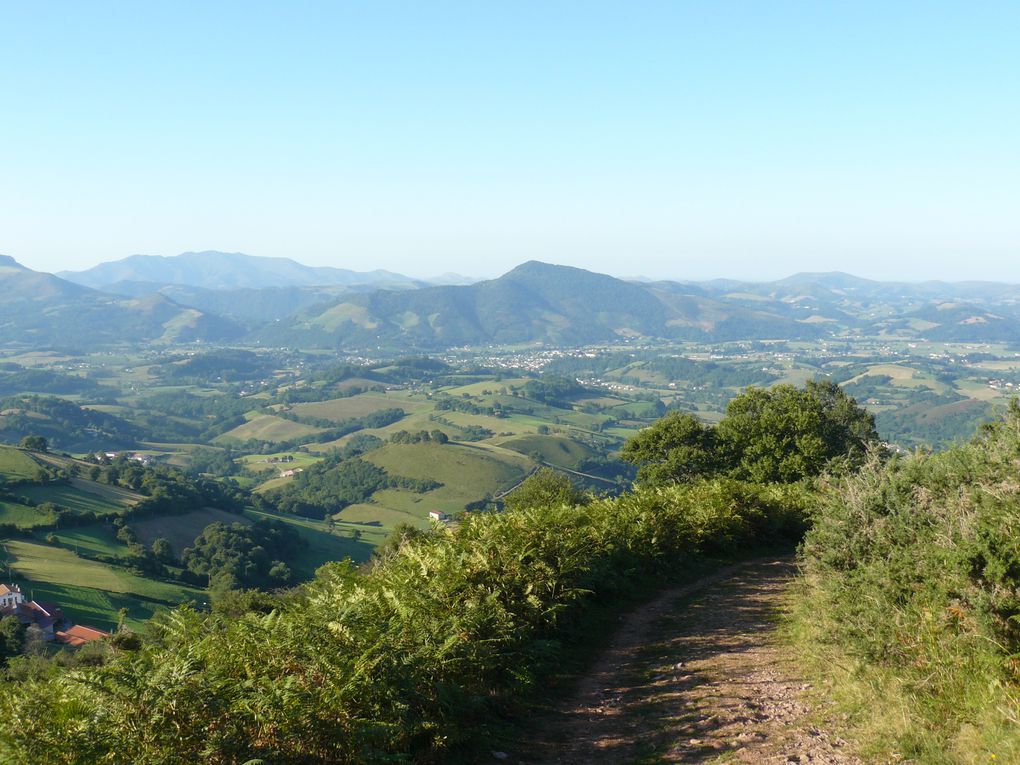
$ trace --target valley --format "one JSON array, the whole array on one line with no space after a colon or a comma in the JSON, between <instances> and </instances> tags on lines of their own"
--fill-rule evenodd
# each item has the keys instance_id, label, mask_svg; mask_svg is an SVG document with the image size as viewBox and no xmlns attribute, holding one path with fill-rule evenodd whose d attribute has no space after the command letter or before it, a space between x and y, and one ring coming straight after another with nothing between
<instances>
[{"instance_id":1,"label":"valley","mask_svg":"<svg viewBox=\"0 0 1020 765\"><path fill-rule=\"evenodd\" d=\"M623 448L641 432L677 413L690 413L709 430L727 421L732 401L750 391L833 384L871 414L887 454L938 452L970 438L979 426L1007 409L1020 388L1020 343L1013 338L1013 293L1003 285L887 285L822 274L771 284L642 284L530 262L492 282L436 287L427 283L351 284L267 286L235 283L221 270L219 286L165 285L156 293L132 281L134 297L117 296L11 266L5 273L23 289L46 287L35 299L72 302L37 315L44 334L33 340L9 323L0 356L0 555L6 578L35 602L56 604L70 623L119 635L149 633L183 605L217 620L287 601L340 567L368 578L414 539L439 546L488 519L519 514L501 512L523 487L565 480L572 501L592 502L610 517L633 500L638 472ZM60 316L98 316L112 323L102 334L62 334ZM159 328L123 318L143 305L171 311ZM769 504L778 527L761 531L786 540L800 525ZM205 327L232 327L227 333L183 335L176 329L200 314ZM281 318L255 311L205 312L246 303L290 312ZM300 299L277 299L276 289L297 289ZM206 309L181 304L198 292ZM716 561L710 525L705 559ZM22 301L18 322L30 320Z\"/></svg>"}]
</instances>

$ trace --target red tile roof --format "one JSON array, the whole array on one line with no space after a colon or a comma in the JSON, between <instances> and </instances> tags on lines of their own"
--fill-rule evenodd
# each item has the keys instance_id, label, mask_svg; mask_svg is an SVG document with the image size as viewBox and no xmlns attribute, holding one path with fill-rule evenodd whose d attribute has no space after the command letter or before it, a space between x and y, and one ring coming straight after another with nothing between
<instances>
[{"instance_id":1,"label":"red tile roof","mask_svg":"<svg viewBox=\"0 0 1020 765\"><path fill-rule=\"evenodd\" d=\"M57 641L68 645L72 647L78 647L86 643L101 639L108 636L109 633L93 628L82 625L75 625L64 631L59 631L55 633Z\"/></svg>"}]
</instances>

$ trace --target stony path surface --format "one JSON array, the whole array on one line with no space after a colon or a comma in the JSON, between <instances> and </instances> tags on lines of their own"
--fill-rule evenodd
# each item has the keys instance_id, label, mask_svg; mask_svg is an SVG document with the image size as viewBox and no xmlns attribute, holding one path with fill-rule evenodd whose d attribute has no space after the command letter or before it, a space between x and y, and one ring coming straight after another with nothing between
<instances>
[{"instance_id":1,"label":"stony path surface","mask_svg":"<svg viewBox=\"0 0 1020 765\"><path fill-rule=\"evenodd\" d=\"M775 623L784 589L795 572L790 560L770 560L731 567L686 587L670 590L627 617L604 654L569 699L537 726L533 736L509 752L498 752L498 760L533 765L558 762L567 765L610 763L828 763L839 765L860 763L846 742L817 723L805 681L800 678L784 647L775 640Z\"/></svg>"}]
</instances>

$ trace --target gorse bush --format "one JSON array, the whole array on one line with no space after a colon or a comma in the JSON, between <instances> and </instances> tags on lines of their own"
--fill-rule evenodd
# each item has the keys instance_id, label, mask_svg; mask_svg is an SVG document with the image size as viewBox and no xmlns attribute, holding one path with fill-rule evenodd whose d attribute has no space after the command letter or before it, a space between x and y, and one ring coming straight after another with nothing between
<instances>
[{"instance_id":1,"label":"gorse bush","mask_svg":"<svg viewBox=\"0 0 1020 765\"><path fill-rule=\"evenodd\" d=\"M954 753L1004 745L1008 738L1017 744L1020 714L1020 552L1020 410L1015 403L1002 421L985 427L973 442L936 455L918 454L873 464L826 491L801 550L807 580L805 612L826 625L823 638L867 664L890 672L902 682L914 720L898 744L908 756L935 757L926 761L961 761ZM985 744L963 741L968 737L981 739Z\"/></svg>"},{"instance_id":2,"label":"gorse bush","mask_svg":"<svg viewBox=\"0 0 1020 765\"><path fill-rule=\"evenodd\" d=\"M714 480L690 485L642 489L619 498L594 500L584 507L549 505L468 517L456 529L411 536L364 573L347 564L325 565L311 584L280 600L278 609L226 618L179 609L151 624L150 637L138 651L121 651L104 666L78 669L43 679L9 684L0 694L2 761L16 763L299 763L436 761L453 758L476 741L488 722L512 707L554 665L564 643L577 638L586 609L693 567L703 557L794 537L801 532L808 494L799 486L757 486L730 480Z\"/></svg>"}]
</instances>

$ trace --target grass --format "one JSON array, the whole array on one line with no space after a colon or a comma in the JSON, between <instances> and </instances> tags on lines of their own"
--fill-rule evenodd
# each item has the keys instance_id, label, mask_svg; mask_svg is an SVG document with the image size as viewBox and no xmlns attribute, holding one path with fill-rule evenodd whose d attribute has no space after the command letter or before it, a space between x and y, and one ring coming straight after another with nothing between
<instances>
[{"instance_id":1,"label":"grass","mask_svg":"<svg viewBox=\"0 0 1020 765\"><path fill-rule=\"evenodd\" d=\"M499 445L525 455L540 454L543 461L563 467L573 468L583 460L592 456L593 452L586 447L571 439L560 436L550 435L532 435L511 438L501 442Z\"/></svg>"},{"instance_id":2,"label":"grass","mask_svg":"<svg viewBox=\"0 0 1020 765\"><path fill-rule=\"evenodd\" d=\"M227 443L231 441L243 441L253 440L269 442L280 442L289 441L320 433L323 429L269 415L259 415L214 439L214 443Z\"/></svg>"},{"instance_id":3,"label":"grass","mask_svg":"<svg viewBox=\"0 0 1020 765\"><path fill-rule=\"evenodd\" d=\"M26 486L21 488L20 493L38 502L49 502L66 507L76 512L93 512L99 515L104 515L118 513L125 508L124 504L88 491L61 484L52 484L41 486Z\"/></svg>"},{"instance_id":4,"label":"grass","mask_svg":"<svg viewBox=\"0 0 1020 765\"><path fill-rule=\"evenodd\" d=\"M359 563L367 560L370 556L373 548L382 541L386 532L380 529L376 531L364 529L360 540L344 535L341 526L331 533L325 522L291 516L250 510L245 513L252 520L270 519L283 522L295 528L308 545L299 560L292 561L292 569L303 578L310 579L317 568L328 562L339 561L349 558Z\"/></svg>"},{"instance_id":5,"label":"grass","mask_svg":"<svg viewBox=\"0 0 1020 765\"><path fill-rule=\"evenodd\" d=\"M112 503L117 503L127 506L132 505L144 499L143 495L128 489L78 478L74 478L71 482L72 486L84 492L96 495Z\"/></svg>"},{"instance_id":6,"label":"grass","mask_svg":"<svg viewBox=\"0 0 1020 765\"><path fill-rule=\"evenodd\" d=\"M117 610L126 606L132 619L138 626L160 607L167 607L192 600L204 600L204 592L194 588L142 578L97 562L80 558L68 549L21 540L9 540L3 543L11 576L15 580L24 580L23 589L33 590L35 598L53 601L62 607L72 618L94 626L108 628L116 624Z\"/></svg>"},{"instance_id":7,"label":"grass","mask_svg":"<svg viewBox=\"0 0 1020 765\"><path fill-rule=\"evenodd\" d=\"M238 459L237 462L252 471L276 473L297 467L306 468L321 461L320 457L304 452L282 452L274 454L247 455ZM281 458L286 456L293 458L290 462L283 462L269 463L268 458Z\"/></svg>"},{"instance_id":8,"label":"grass","mask_svg":"<svg viewBox=\"0 0 1020 765\"><path fill-rule=\"evenodd\" d=\"M367 393L354 396L318 402L293 405L292 410L297 416L331 420L337 422L364 416L387 409L401 408L407 411L412 411L432 408L425 404L412 404L404 397L390 397L376 393Z\"/></svg>"},{"instance_id":9,"label":"grass","mask_svg":"<svg viewBox=\"0 0 1020 765\"><path fill-rule=\"evenodd\" d=\"M509 450L489 449L474 445L420 443L416 444L390 444L367 454L365 459L387 470L391 475L440 481L444 486L422 494L391 490L376 492L371 502L346 508L339 516L342 520L365 522L377 521L388 527L399 520L395 513L424 520L433 508L449 513L462 511L467 504L481 500L511 486L525 476L533 466L532 461Z\"/></svg>"},{"instance_id":10,"label":"grass","mask_svg":"<svg viewBox=\"0 0 1020 765\"><path fill-rule=\"evenodd\" d=\"M49 513L45 513L35 508L8 501L0 501L0 523L7 524L13 524L20 528L31 528L37 526L51 524L54 520L54 516Z\"/></svg>"},{"instance_id":11,"label":"grass","mask_svg":"<svg viewBox=\"0 0 1020 765\"><path fill-rule=\"evenodd\" d=\"M113 528L105 524L95 524L93 525L54 532L62 546L75 551L80 550L89 554L108 555L118 556L126 552L125 544L116 539Z\"/></svg>"},{"instance_id":12,"label":"grass","mask_svg":"<svg viewBox=\"0 0 1020 765\"><path fill-rule=\"evenodd\" d=\"M0 446L0 473L10 480L34 480L41 466L27 451L15 447L5 446Z\"/></svg>"},{"instance_id":13,"label":"grass","mask_svg":"<svg viewBox=\"0 0 1020 765\"><path fill-rule=\"evenodd\" d=\"M802 579L795 582L788 597L787 615L781 630L782 638L793 650L805 678L811 681L818 708L825 710L827 725L840 721L840 735L858 744L857 754L867 762L910 762L919 765L954 765L958 763L1020 763L1020 738L1015 720L1004 714L1012 705L1009 691L997 683L981 684L972 692L981 698L958 698L958 707L984 710L982 716L963 725L933 723L930 714L918 714L926 705L925 699L898 674L881 666L863 661L827 638L838 628L824 607L820 607L811 581Z\"/></svg>"}]
</instances>

